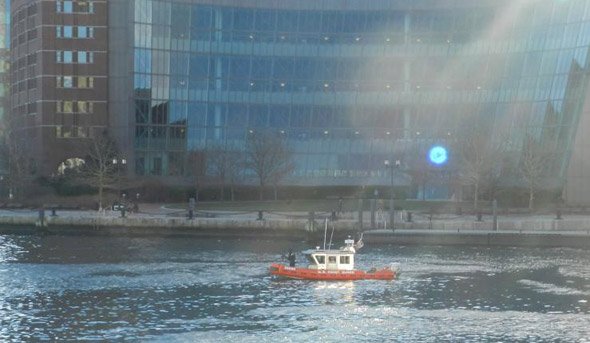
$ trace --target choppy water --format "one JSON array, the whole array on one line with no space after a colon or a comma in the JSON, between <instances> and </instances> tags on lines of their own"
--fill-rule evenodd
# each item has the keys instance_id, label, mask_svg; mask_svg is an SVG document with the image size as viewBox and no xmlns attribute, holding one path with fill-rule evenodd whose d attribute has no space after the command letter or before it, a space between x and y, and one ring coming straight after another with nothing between
<instances>
[{"instance_id":1,"label":"choppy water","mask_svg":"<svg viewBox=\"0 0 590 343\"><path fill-rule=\"evenodd\" d=\"M198 238L150 238L51 236L0 236L0 341L97 341L264 342L340 342L347 340L362 342L446 342L590 342L590 251L570 249L366 246L357 257L357 267L366 268L400 262L403 270L398 281L317 282L272 280L267 273L268 266L290 248L297 250L308 248L305 242L206 239Z\"/></svg>"}]
</instances>

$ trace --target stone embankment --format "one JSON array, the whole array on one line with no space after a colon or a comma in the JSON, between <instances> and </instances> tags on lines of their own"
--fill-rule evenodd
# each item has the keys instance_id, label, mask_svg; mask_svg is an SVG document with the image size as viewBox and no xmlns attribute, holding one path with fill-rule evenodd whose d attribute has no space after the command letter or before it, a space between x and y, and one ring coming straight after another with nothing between
<instances>
[{"instance_id":1,"label":"stone embankment","mask_svg":"<svg viewBox=\"0 0 590 343\"><path fill-rule=\"evenodd\" d=\"M261 220L258 213L234 213L219 211L190 219L186 217L186 211L161 211L157 213L138 213L128 214L123 218L119 212L67 211L58 211L54 217L49 210L41 216L39 212L30 210L1 210L0 215L0 233L84 234L123 235L186 235L246 237L277 237L301 239L323 237L325 213L311 218L305 213L264 213ZM357 234L363 230L365 242L369 243L456 245L545 246L566 246L590 248L590 216L572 215L559 220L551 216L499 216L495 230L491 216L477 222L472 216L445 216L417 218L411 222L397 221L393 231L387 222L375 222L375 229L371 231L371 224L369 220L359 221L358 214L341 214L337 220L329 223L329 230L334 229L335 235ZM362 218L371 218L366 213Z\"/></svg>"}]
</instances>

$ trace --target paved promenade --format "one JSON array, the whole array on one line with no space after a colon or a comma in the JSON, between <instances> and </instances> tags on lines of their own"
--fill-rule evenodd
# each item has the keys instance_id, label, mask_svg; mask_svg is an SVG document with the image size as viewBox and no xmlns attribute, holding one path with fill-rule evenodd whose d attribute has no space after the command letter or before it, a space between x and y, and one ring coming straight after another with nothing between
<instances>
[{"instance_id":1,"label":"paved promenade","mask_svg":"<svg viewBox=\"0 0 590 343\"><path fill-rule=\"evenodd\" d=\"M110 234L173 234L239 236L277 236L299 238L323 234L325 218L330 218L333 213L323 212L314 213L313 222L308 212L263 212L261 221L258 211L195 211L193 219L188 218L188 211L169 207L159 204L139 204L139 213L126 213L124 218L119 211L103 211L57 210L54 217L51 210L46 210L42 222L38 210L25 209L13 210L0 210L0 233L18 233L23 229L35 232L53 233L68 232L88 232ZM401 215L396 217L394 231L383 213L376 213L375 228L371 224L371 214L364 211L362 226L357 211L337 214L337 220L330 222L329 227L342 234L352 234L365 231L366 242L404 244L453 244L561 246L590 247L590 215L565 215L560 220L551 215L498 215L497 228L494 230L492 216L484 216L480 222L472 215L414 215L412 222L402 221Z\"/></svg>"}]
</instances>

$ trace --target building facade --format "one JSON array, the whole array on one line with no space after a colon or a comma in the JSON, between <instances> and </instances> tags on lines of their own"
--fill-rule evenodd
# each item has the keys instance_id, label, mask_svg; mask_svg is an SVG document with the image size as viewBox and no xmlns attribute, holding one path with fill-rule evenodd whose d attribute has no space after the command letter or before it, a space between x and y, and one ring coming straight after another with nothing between
<instances>
[{"instance_id":1,"label":"building facade","mask_svg":"<svg viewBox=\"0 0 590 343\"><path fill-rule=\"evenodd\" d=\"M0 123L2 123L8 104L8 97L10 85L8 71L9 73L10 59L9 51L10 39L9 21L10 15L10 1L6 0L0 0Z\"/></svg>"},{"instance_id":2,"label":"building facade","mask_svg":"<svg viewBox=\"0 0 590 343\"><path fill-rule=\"evenodd\" d=\"M342 185L389 184L389 171L384 166L384 160L400 160L400 168L393 177L395 185L406 185L416 181L411 175L417 160L425 160L432 145L446 147L449 159L440 166L426 165L432 172L429 190L421 189L429 197L450 197L452 193L447 184L457 167L457 146L467 141L474 126L483 127L490 141L503 144L502 164L506 180L519 180L515 166L521 163L525 141L531 139L552 151L551 160L543 172L544 187L578 189L577 184L590 176L584 140L590 127L588 97L588 51L590 47L590 2L583 0L439 0L357 1L335 0L113 0L99 1L20 1L13 8L13 42L18 41L11 60L19 66L12 74L13 110L31 120L28 126L66 148L76 145L77 136L88 136L84 127L103 124L108 110L108 125L135 175L180 178L190 173L188 155L220 150L243 151L248 136L262 131L283 135L294 154L295 169L284 183L303 185ZM45 69L34 69L40 86L33 93L24 85L19 62L37 49L44 49L37 61L50 61ZM93 115L60 113L59 100L94 101ZM94 39L75 39L60 36L59 25L94 27ZM66 76L95 76L95 90L63 89ZM94 51L93 63L60 63L59 51ZM55 13L61 3L93 5L93 15ZM32 15L45 33L31 40L22 37ZM24 12L33 4L40 6L37 16Z\"/></svg>"},{"instance_id":3,"label":"building facade","mask_svg":"<svg viewBox=\"0 0 590 343\"><path fill-rule=\"evenodd\" d=\"M31 159L31 172L40 175L53 175L61 162L69 158L81 157L85 141L96 132L106 128L108 119L107 90L108 65L107 58L107 1L66 1L14 0L11 7L11 113L17 125L22 142Z\"/></svg>"},{"instance_id":4,"label":"building facade","mask_svg":"<svg viewBox=\"0 0 590 343\"><path fill-rule=\"evenodd\" d=\"M9 107L9 96L8 96L10 87L9 76L10 57L9 53L10 37L9 23L10 13L10 0L0 0L0 145L5 143L5 137L6 129L5 116ZM7 174L8 160L6 156L0 156L0 181L4 181L4 176ZM3 187L2 182L0 182L0 189Z\"/></svg>"},{"instance_id":5,"label":"building facade","mask_svg":"<svg viewBox=\"0 0 590 343\"><path fill-rule=\"evenodd\" d=\"M295 154L296 168L287 182L298 184L365 184L386 183L388 172L383 165L385 159L401 159L401 167L408 169L408 160L418 155L425 158L430 145L448 146L449 156L447 167L439 169L444 182L444 170L453 171L453 144L465 136L465 123L472 120L486 127L492 139L506 141L507 152L517 163L526 136L554 148L554 158L545 173L547 184L559 187L565 179L575 135L586 94L590 40L590 2L578 1L531 0L521 1L303 1L291 2L254 0L244 1L111 1L111 19L118 14L116 27L111 26L111 44L117 39L117 53L111 57L111 88L116 90L118 112L129 113L126 123L117 122L138 175L178 176L186 172L186 153L221 148L231 150L242 150L248 135L257 131L275 131L285 136ZM396 183L407 182L402 172L394 178ZM133 71L121 77L121 70Z\"/></svg>"}]
</instances>

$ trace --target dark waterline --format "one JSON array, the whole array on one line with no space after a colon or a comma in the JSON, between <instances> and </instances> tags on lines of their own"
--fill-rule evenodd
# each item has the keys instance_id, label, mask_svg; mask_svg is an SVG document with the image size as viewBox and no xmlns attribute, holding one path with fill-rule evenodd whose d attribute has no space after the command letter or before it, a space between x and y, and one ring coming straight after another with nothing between
<instances>
[{"instance_id":1,"label":"dark waterline","mask_svg":"<svg viewBox=\"0 0 590 343\"><path fill-rule=\"evenodd\" d=\"M357 266L363 269L400 262L403 272L395 282L369 281L335 283L273 280L268 275L267 267L290 248L296 251L308 248L307 243L290 241L184 238L156 238L61 236L0 236L0 341L56 341L104 340L213 342L226 341L258 342L293 341L335 342L350 339L363 342L388 341L577 342L587 342L590 335L590 251L564 248L546 249L464 247L432 247L366 246L357 257Z\"/></svg>"}]
</instances>

